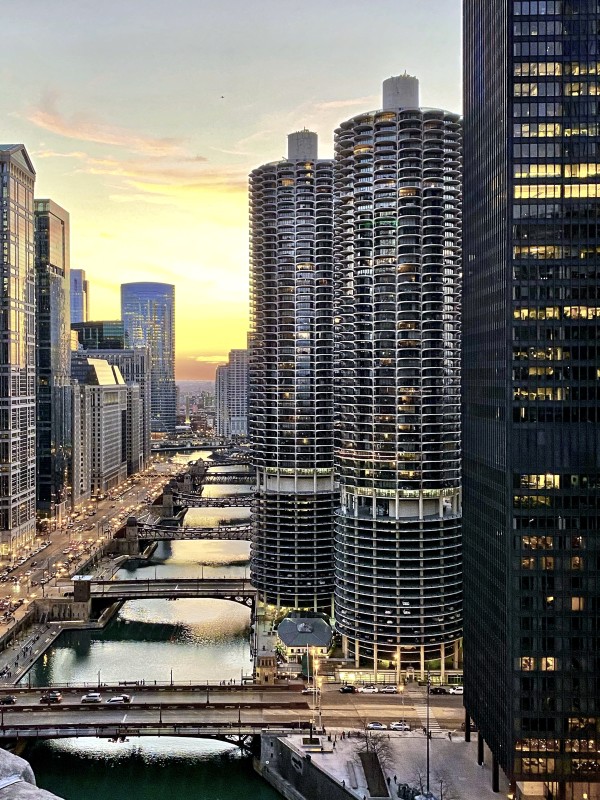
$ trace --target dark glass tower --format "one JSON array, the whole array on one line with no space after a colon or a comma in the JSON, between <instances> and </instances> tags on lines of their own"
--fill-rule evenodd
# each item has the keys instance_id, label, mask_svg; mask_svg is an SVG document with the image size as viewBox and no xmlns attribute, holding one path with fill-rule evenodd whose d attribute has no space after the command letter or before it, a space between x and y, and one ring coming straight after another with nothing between
<instances>
[{"instance_id":1,"label":"dark glass tower","mask_svg":"<svg viewBox=\"0 0 600 800\"><path fill-rule=\"evenodd\" d=\"M266 601L282 606L331 609L333 586L332 542L334 505L337 500L333 470L333 389L332 366L333 334L333 162L317 158L317 135L306 130L288 136L288 159L259 166L250 176L251 258L251 327L249 363L249 429L257 475L257 492L254 507L254 532L251 550L251 579Z\"/></svg>"},{"instance_id":2,"label":"dark glass tower","mask_svg":"<svg viewBox=\"0 0 600 800\"><path fill-rule=\"evenodd\" d=\"M175 286L166 284L149 282L122 284L121 289L121 307L125 336L125 346L133 348L148 347L150 352L151 376L151 429L152 433L174 434L176 421L175 356Z\"/></svg>"},{"instance_id":3,"label":"dark glass tower","mask_svg":"<svg viewBox=\"0 0 600 800\"><path fill-rule=\"evenodd\" d=\"M40 514L60 521L67 509L72 441L71 432L70 329L69 275L70 249L69 214L51 199L35 200L36 299L37 433L37 506Z\"/></svg>"},{"instance_id":4,"label":"dark glass tower","mask_svg":"<svg viewBox=\"0 0 600 800\"><path fill-rule=\"evenodd\" d=\"M464 442L465 705L499 765L525 796L598 798L600 774L600 381L600 145L598 116L600 89L600 3L596 0L525 2L510 0L465 0L465 190L463 330Z\"/></svg>"}]
</instances>

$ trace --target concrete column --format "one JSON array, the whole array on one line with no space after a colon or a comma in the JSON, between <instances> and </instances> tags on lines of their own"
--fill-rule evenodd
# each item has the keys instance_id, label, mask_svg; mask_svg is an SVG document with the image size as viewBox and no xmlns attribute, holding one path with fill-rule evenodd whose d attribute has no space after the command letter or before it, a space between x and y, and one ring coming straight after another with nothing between
<instances>
[{"instance_id":1,"label":"concrete column","mask_svg":"<svg viewBox=\"0 0 600 800\"><path fill-rule=\"evenodd\" d=\"M420 645L420 679L423 680L425 679L425 650L424 645Z\"/></svg>"},{"instance_id":2,"label":"concrete column","mask_svg":"<svg viewBox=\"0 0 600 800\"><path fill-rule=\"evenodd\" d=\"M347 635L342 635L342 649L344 656L344 658L348 658L348 654L349 650L348 645L348 639Z\"/></svg>"},{"instance_id":3,"label":"concrete column","mask_svg":"<svg viewBox=\"0 0 600 800\"><path fill-rule=\"evenodd\" d=\"M402 680L401 661L401 648L398 646L396 649L396 682L399 686Z\"/></svg>"},{"instance_id":4,"label":"concrete column","mask_svg":"<svg viewBox=\"0 0 600 800\"><path fill-rule=\"evenodd\" d=\"M373 664L374 682L377 683L378 667L378 648L377 644L373 644Z\"/></svg>"},{"instance_id":5,"label":"concrete column","mask_svg":"<svg viewBox=\"0 0 600 800\"><path fill-rule=\"evenodd\" d=\"M440 682L443 684L445 681L445 643L442 642L440 646Z\"/></svg>"},{"instance_id":6,"label":"concrete column","mask_svg":"<svg viewBox=\"0 0 600 800\"><path fill-rule=\"evenodd\" d=\"M453 667L455 670L459 669L459 640L456 640L453 645Z\"/></svg>"},{"instance_id":7,"label":"concrete column","mask_svg":"<svg viewBox=\"0 0 600 800\"><path fill-rule=\"evenodd\" d=\"M358 640L355 640L355 668L357 669L359 668L360 656L360 644Z\"/></svg>"},{"instance_id":8,"label":"concrete column","mask_svg":"<svg viewBox=\"0 0 600 800\"><path fill-rule=\"evenodd\" d=\"M495 755L492 755L492 791L498 794L499 790L499 767L497 759Z\"/></svg>"},{"instance_id":9,"label":"concrete column","mask_svg":"<svg viewBox=\"0 0 600 800\"><path fill-rule=\"evenodd\" d=\"M478 735L477 761L478 765L481 766L484 764L484 740L481 731Z\"/></svg>"}]
</instances>

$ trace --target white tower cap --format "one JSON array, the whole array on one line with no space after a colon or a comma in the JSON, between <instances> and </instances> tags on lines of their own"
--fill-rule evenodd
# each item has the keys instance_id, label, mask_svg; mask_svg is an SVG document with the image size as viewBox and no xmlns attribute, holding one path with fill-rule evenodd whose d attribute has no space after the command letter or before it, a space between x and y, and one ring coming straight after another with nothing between
<instances>
[{"instance_id":1,"label":"white tower cap","mask_svg":"<svg viewBox=\"0 0 600 800\"><path fill-rule=\"evenodd\" d=\"M288 135L288 160L293 161L313 161L318 159L318 135L306 129L298 132L292 133Z\"/></svg>"},{"instance_id":2,"label":"white tower cap","mask_svg":"<svg viewBox=\"0 0 600 800\"><path fill-rule=\"evenodd\" d=\"M390 77L383 82L383 110L396 110L404 108L419 108L419 83L418 78L404 73L403 75Z\"/></svg>"}]
</instances>

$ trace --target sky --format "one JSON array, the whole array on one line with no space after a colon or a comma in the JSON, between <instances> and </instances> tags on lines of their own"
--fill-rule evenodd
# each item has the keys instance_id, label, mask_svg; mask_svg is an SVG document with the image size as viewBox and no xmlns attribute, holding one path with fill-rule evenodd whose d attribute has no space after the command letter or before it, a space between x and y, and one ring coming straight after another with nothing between
<instances>
[{"instance_id":1,"label":"sky","mask_svg":"<svg viewBox=\"0 0 600 800\"><path fill-rule=\"evenodd\" d=\"M245 346L248 323L248 172L256 166L285 156L287 134L306 127L319 133L320 157L332 157L334 128L344 119L379 107L382 80L406 72L420 77L422 105L461 110L460 43L461 0L101 0L2 0L2 58L0 62L1 143L24 143L36 167L36 197L50 197L71 214L71 267L85 269L91 286L91 319L119 319L121 282L151 280L176 284L176 376L181 380L213 379L215 366L226 361L228 350Z\"/></svg>"}]
</instances>

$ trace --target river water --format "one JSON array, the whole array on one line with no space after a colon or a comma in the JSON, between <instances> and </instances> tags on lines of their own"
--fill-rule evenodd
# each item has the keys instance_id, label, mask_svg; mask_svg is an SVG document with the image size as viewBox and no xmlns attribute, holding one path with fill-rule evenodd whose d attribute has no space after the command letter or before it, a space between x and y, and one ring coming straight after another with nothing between
<instances>
[{"instance_id":1,"label":"river water","mask_svg":"<svg viewBox=\"0 0 600 800\"><path fill-rule=\"evenodd\" d=\"M104 631L76 631L63 634L46 656L35 664L30 679L33 686L70 681L109 682L119 680L196 681L236 679L251 672L249 609L227 601L182 599L173 601L159 600L127 602ZM250 759L241 755L235 747L207 740L144 737L119 744L97 739L75 739L36 743L26 751L39 785L69 800L222 800L275 800L280 797L253 772ZM149 564L131 564L119 574L138 577L175 577L244 576L248 571L249 543L233 541L161 542ZM186 524L196 526L249 517L249 508L190 509L186 516ZM206 497L249 492L248 486L211 486L205 489ZM181 464L203 453L182 457Z\"/></svg>"}]
</instances>

